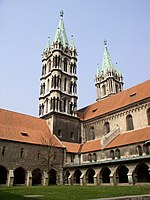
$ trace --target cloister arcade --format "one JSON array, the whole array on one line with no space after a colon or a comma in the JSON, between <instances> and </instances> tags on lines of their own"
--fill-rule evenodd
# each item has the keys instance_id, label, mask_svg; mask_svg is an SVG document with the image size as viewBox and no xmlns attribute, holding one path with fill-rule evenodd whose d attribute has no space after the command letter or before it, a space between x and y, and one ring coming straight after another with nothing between
<instances>
[{"instance_id":1,"label":"cloister arcade","mask_svg":"<svg viewBox=\"0 0 150 200\"><path fill-rule=\"evenodd\" d=\"M132 185L140 183L149 183L150 185L150 176L149 165L146 163L140 163L134 166L132 165L128 165L110 166L111 167L105 166L100 168L96 167L92 167L84 169L83 168L72 170L74 169L66 170L66 171L64 175L64 184L75 185L75 184L84 185L92 185L90 184L97 185L116 185L121 184L128 185Z\"/></svg>"},{"instance_id":2,"label":"cloister arcade","mask_svg":"<svg viewBox=\"0 0 150 200\"><path fill-rule=\"evenodd\" d=\"M31 173L31 171L26 171L23 167L19 167L14 170L7 170L6 167L2 166L0 166L0 185L8 185L8 186L12 185L16 186L17 185L24 185L29 186L34 185L52 185L57 184L57 171L54 169L52 169L48 172L50 173L43 172L38 168L34 169Z\"/></svg>"}]
</instances>

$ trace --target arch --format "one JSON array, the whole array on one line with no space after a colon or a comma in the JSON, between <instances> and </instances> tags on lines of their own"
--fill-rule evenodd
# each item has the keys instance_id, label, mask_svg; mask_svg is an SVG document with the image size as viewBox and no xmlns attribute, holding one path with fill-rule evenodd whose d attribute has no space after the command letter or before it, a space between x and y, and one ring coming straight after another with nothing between
<instances>
[{"instance_id":1,"label":"arch","mask_svg":"<svg viewBox=\"0 0 150 200\"><path fill-rule=\"evenodd\" d=\"M40 169L38 168L37 168L33 170L32 175L32 185L41 185L42 177L42 173Z\"/></svg>"},{"instance_id":2,"label":"arch","mask_svg":"<svg viewBox=\"0 0 150 200\"><path fill-rule=\"evenodd\" d=\"M92 155L90 154L88 154L88 161L92 162Z\"/></svg>"},{"instance_id":3,"label":"arch","mask_svg":"<svg viewBox=\"0 0 150 200\"><path fill-rule=\"evenodd\" d=\"M121 183L128 183L128 175L127 175L129 170L126 166L122 165L121 165L117 168L116 173L116 178L118 181L116 182Z\"/></svg>"},{"instance_id":4,"label":"arch","mask_svg":"<svg viewBox=\"0 0 150 200\"><path fill-rule=\"evenodd\" d=\"M133 122L133 118L131 114L130 114L126 116L126 122L127 132L129 130L133 130L134 128Z\"/></svg>"},{"instance_id":5,"label":"arch","mask_svg":"<svg viewBox=\"0 0 150 200\"><path fill-rule=\"evenodd\" d=\"M135 182L137 183L138 182L150 182L149 165L148 167L148 165L144 163L141 163L137 165L134 171L134 174L133 174Z\"/></svg>"},{"instance_id":6,"label":"arch","mask_svg":"<svg viewBox=\"0 0 150 200\"><path fill-rule=\"evenodd\" d=\"M69 184L69 180L70 172L67 170L64 176L64 182L65 184Z\"/></svg>"},{"instance_id":7,"label":"arch","mask_svg":"<svg viewBox=\"0 0 150 200\"><path fill-rule=\"evenodd\" d=\"M150 108L148 108L147 111L147 117L148 125L150 125Z\"/></svg>"},{"instance_id":8,"label":"arch","mask_svg":"<svg viewBox=\"0 0 150 200\"><path fill-rule=\"evenodd\" d=\"M86 173L86 177L87 183L94 183L94 179L95 171L91 168L89 169L88 169Z\"/></svg>"},{"instance_id":9,"label":"arch","mask_svg":"<svg viewBox=\"0 0 150 200\"><path fill-rule=\"evenodd\" d=\"M76 169L74 173L74 183L79 184L80 184L80 177L82 173L79 169Z\"/></svg>"},{"instance_id":10,"label":"arch","mask_svg":"<svg viewBox=\"0 0 150 200\"><path fill-rule=\"evenodd\" d=\"M102 92L103 96L106 95L106 86L104 84L102 87Z\"/></svg>"},{"instance_id":11,"label":"arch","mask_svg":"<svg viewBox=\"0 0 150 200\"><path fill-rule=\"evenodd\" d=\"M104 183L110 183L110 176L111 172L109 168L108 167L104 167L104 169L103 167L100 173L100 178L103 184Z\"/></svg>"},{"instance_id":12,"label":"arch","mask_svg":"<svg viewBox=\"0 0 150 200\"><path fill-rule=\"evenodd\" d=\"M47 92L49 92L49 85L50 83L48 78L47 83Z\"/></svg>"},{"instance_id":13,"label":"arch","mask_svg":"<svg viewBox=\"0 0 150 200\"><path fill-rule=\"evenodd\" d=\"M7 180L7 176L8 172L6 168L4 166L0 166L0 184L6 184Z\"/></svg>"},{"instance_id":14,"label":"arch","mask_svg":"<svg viewBox=\"0 0 150 200\"><path fill-rule=\"evenodd\" d=\"M95 153L93 153L93 161L96 162L97 162L97 154Z\"/></svg>"},{"instance_id":15,"label":"arch","mask_svg":"<svg viewBox=\"0 0 150 200\"><path fill-rule=\"evenodd\" d=\"M111 150L110 152L110 156L113 160L115 157L114 150Z\"/></svg>"},{"instance_id":16,"label":"arch","mask_svg":"<svg viewBox=\"0 0 150 200\"><path fill-rule=\"evenodd\" d=\"M67 72L67 58L65 58L64 61L64 71Z\"/></svg>"},{"instance_id":17,"label":"arch","mask_svg":"<svg viewBox=\"0 0 150 200\"><path fill-rule=\"evenodd\" d=\"M143 145L143 150L147 156L150 152L149 151L149 146L146 144Z\"/></svg>"},{"instance_id":18,"label":"arch","mask_svg":"<svg viewBox=\"0 0 150 200\"><path fill-rule=\"evenodd\" d=\"M138 155L141 156L143 153L142 148L139 144L137 147L136 145L136 150Z\"/></svg>"},{"instance_id":19,"label":"arch","mask_svg":"<svg viewBox=\"0 0 150 200\"><path fill-rule=\"evenodd\" d=\"M57 173L55 169L51 169L49 172L49 185L56 185L56 181Z\"/></svg>"},{"instance_id":20,"label":"arch","mask_svg":"<svg viewBox=\"0 0 150 200\"><path fill-rule=\"evenodd\" d=\"M105 122L104 125L104 130L106 134L110 132L110 126L109 122Z\"/></svg>"},{"instance_id":21,"label":"arch","mask_svg":"<svg viewBox=\"0 0 150 200\"><path fill-rule=\"evenodd\" d=\"M119 160L120 156L120 151L121 150L117 149L115 151L115 158L116 156Z\"/></svg>"},{"instance_id":22,"label":"arch","mask_svg":"<svg viewBox=\"0 0 150 200\"><path fill-rule=\"evenodd\" d=\"M19 184L25 184L25 179L26 173L24 168L20 167L16 169L15 168L14 175L14 181L13 185L19 185L17 184L21 185Z\"/></svg>"}]
</instances>

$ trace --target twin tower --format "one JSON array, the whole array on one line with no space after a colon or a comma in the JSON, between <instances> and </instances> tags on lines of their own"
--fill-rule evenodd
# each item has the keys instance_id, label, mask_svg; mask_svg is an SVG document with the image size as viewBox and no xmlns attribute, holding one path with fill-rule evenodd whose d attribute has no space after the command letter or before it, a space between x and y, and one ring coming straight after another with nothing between
<instances>
[{"instance_id":1,"label":"twin tower","mask_svg":"<svg viewBox=\"0 0 150 200\"><path fill-rule=\"evenodd\" d=\"M41 118L48 119L52 113L66 115L71 117L76 117L77 113L77 79L77 50L74 44L73 36L72 35L69 43L68 40L63 20L63 13L61 10L60 15L60 20L56 32L56 33L51 45L49 37L48 39L46 47L43 52L42 57L42 75L40 81L40 86L39 109L39 115ZM96 100L99 101L102 99L115 94L123 90L123 80L122 75L119 71L117 66L115 67L113 66L107 47L107 43L105 40L104 45L104 53L101 68L98 66L96 75L95 79L95 83L97 94Z\"/></svg>"}]
</instances>

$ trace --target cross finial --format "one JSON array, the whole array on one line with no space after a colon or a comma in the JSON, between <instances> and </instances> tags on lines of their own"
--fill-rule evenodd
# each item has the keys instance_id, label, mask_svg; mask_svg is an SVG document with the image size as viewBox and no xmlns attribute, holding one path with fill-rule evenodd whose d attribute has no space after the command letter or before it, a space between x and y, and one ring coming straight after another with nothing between
<instances>
[{"instance_id":1,"label":"cross finial","mask_svg":"<svg viewBox=\"0 0 150 200\"><path fill-rule=\"evenodd\" d=\"M104 42L104 45L107 46L107 40L105 38Z\"/></svg>"},{"instance_id":2,"label":"cross finial","mask_svg":"<svg viewBox=\"0 0 150 200\"><path fill-rule=\"evenodd\" d=\"M60 17L63 17L64 13L63 11L60 11Z\"/></svg>"}]
</instances>

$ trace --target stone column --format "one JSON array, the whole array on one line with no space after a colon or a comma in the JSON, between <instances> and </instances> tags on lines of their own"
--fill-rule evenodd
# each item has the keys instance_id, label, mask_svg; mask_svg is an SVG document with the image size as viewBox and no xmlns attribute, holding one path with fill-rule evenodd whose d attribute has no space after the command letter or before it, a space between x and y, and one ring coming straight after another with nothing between
<instances>
[{"instance_id":1,"label":"stone column","mask_svg":"<svg viewBox=\"0 0 150 200\"><path fill-rule=\"evenodd\" d=\"M117 184L116 181L115 172L113 171L112 170L110 176L109 174L110 180L110 185L116 185Z\"/></svg>"},{"instance_id":2,"label":"stone column","mask_svg":"<svg viewBox=\"0 0 150 200\"><path fill-rule=\"evenodd\" d=\"M129 185L133 185L133 181L132 172L128 172L127 177L128 175L128 181Z\"/></svg>"},{"instance_id":3,"label":"stone column","mask_svg":"<svg viewBox=\"0 0 150 200\"><path fill-rule=\"evenodd\" d=\"M85 184L86 186L86 182L85 173L84 171L80 177L80 185L84 186Z\"/></svg>"},{"instance_id":4,"label":"stone column","mask_svg":"<svg viewBox=\"0 0 150 200\"><path fill-rule=\"evenodd\" d=\"M13 186L14 178L14 170L10 170L8 171L7 180L7 184L6 182L7 186Z\"/></svg>"},{"instance_id":5,"label":"stone column","mask_svg":"<svg viewBox=\"0 0 150 200\"><path fill-rule=\"evenodd\" d=\"M32 172L31 171L27 171L25 185L28 186L32 186Z\"/></svg>"},{"instance_id":6,"label":"stone column","mask_svg":"<svg viewBox=\"0 0 150 200\"><path fill-rule=\"evenodd\" d=\"M69 185L73 185L73 172L69 175L68 180Z\"/></svg>"},{"instance_id":7,"label":"stone column","mask_svg":"<svg viewBox=\"0 0 150 200\"><path fill-rule=\"evenodd\" d=\"M99 185L99 172L96 172L94 176L94 185Z\"/></svg>"},{"instance_id":8,"label":"stone column","mask_svg":"<svg viewBox=\"0 0 150 200\"><path fill-rule=\"evenodd\" d=\"M44 186L48 186L48 173L47 172L43 172L42 181L42 185Z\"/></svg>"}]
</instances>

